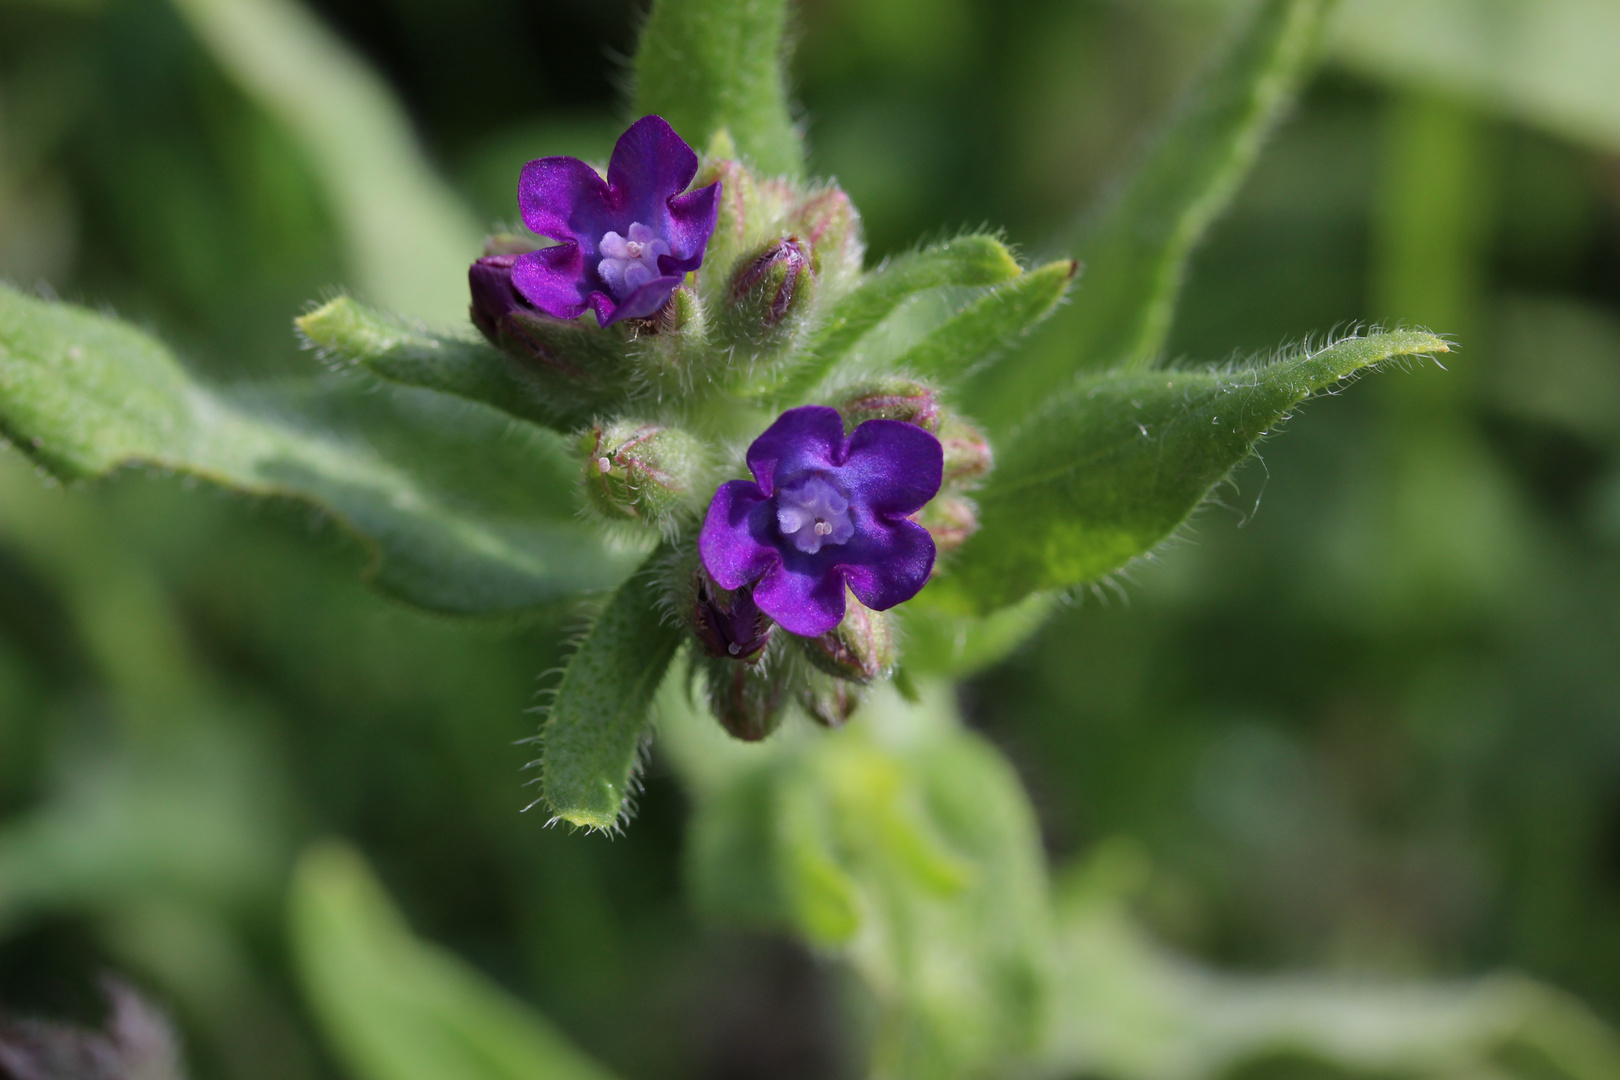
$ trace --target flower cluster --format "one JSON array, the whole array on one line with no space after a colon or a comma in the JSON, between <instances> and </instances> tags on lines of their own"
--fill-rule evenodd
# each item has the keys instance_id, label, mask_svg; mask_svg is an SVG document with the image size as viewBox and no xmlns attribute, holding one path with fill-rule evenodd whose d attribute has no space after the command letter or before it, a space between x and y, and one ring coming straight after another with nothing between
<instances>
[{"instance_id":1,"label":"flower cluster","mask_svg":"<svg viewBox=\"0 0 1620 1080\"><path fill-rule=\"evenodd\" d=\"M837 187L803 188L755 173L723 153L705 162L659 117L648 115L619 138L604 174L572 157L531 160L520 173L519 204L530 236L496 237L469 270L473 321L491 341L527 362L534 377L563 370L567 383L543 383L558 409L576 400L583 484L590 509L621 527L654 525L674 548L666 591L696 640L695 660L716 717L738 738L769 735L789 699L822 724L842 724L860 700L861 688L889 675L896 662L896 636L884 613L916 596L936 571L937 555L960 543L976 526L973 509L958 490L989 467L984 437L943 408L934 387L900 376L841 390L832 402L790 406L752 440L741 463L752 478L718 480L713 471L723 430L701 431L715 410L692 412L692 403L732 387L746 400L770 396L774 365L788 365L819 304L851 288L860 273L859 219ZM596 362L556 364L544 344L570 333L596 351Z\"/></svg>"}]
</instances>

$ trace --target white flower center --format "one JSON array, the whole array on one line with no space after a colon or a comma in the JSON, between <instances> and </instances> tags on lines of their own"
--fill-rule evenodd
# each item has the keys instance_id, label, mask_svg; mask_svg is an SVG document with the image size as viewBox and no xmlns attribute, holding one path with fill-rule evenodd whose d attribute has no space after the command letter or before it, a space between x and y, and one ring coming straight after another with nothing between
<instances>
[{"instance_id":1,"label":"white flower center","mask_svg":"<svg viewBox=\"0 0 1620 1080\"><path fill-rule=\"evenodd\" d=\"M848 497L830 481L820 475L811 475L777 492L777 520L782 536L791 539L799 551L809 554L816 554L824 544L842 545L853 536L854 529Z\"/></svg>"},{"instance_id":2,"label":"white flower center","mask_svg":"<svg viewBox=\"0 0 1620 1080\"><path fill-rule=\"evenodd\" d=\"M658 237L650 227L637 222L630 225L627 238L614 231L604 233L598 248L601 257L597 269L599 275L607 285L615 299L622 300L641 286L662 275L658 265L658 256L672 253L668 243Z\"/></svg>"}]
</instances>

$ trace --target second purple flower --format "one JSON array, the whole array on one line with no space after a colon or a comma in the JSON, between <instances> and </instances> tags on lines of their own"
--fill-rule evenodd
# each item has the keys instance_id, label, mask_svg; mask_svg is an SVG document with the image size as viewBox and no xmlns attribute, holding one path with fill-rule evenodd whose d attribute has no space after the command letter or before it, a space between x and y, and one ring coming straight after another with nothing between
<instances>
[{"instance_id":1,"label":"second purple flower","mask_svg":"<svg viewBox=\"0 0 1620 1080\"><path fill-rule=\"evenodd\" d=\"M660 116L646 116L635 122L619 139L611 155L605 179L586 163L571 157L550 157L528 162L520 177L519 200L524 222L531 231L560 243L517 257L511 266L511 283L518 293L542 312L560 319L575 319L590 307L603 327L624 319L652 317L667 301L686 273L698 269L717 221L719 183L686 193L699 165L696 154Z\"/></svg>"},{"instance_id":2,"label":"second purple flower","mask_svg":"<svg viewBox=\"0 0 1620 1080\"><path fill-rule=\"evenodd\" d=\"M784 412L750 447L745 458L755 480L726 482L714 495L698 540L704 566L720 586L734 591L754 582L753 599L760 609L791 633L813 638L835 628L845 615L845 586L868 608L886 610L913 597L929 579L936 548L927 530L908 518L931 500L941 487L943 459L940 441L919 426L881 418L860 424L847 439L840 413L826 406L804 406Z\"/></svg>"}]
</instances>

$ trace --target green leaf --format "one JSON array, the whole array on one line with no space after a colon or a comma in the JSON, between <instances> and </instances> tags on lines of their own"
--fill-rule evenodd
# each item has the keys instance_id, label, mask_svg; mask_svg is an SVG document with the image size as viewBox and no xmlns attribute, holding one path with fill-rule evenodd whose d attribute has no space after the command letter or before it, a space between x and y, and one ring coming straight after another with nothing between
<instances>
[{"instance_id":1,"label":"green leaf","mask_svg":"<svg viewBox=\"0 0 1620 1080\"><path fill-rule=\"evenodd\" d=\"M895 610L904 625L904 667L913 674L965 678L1003 660L1044 626L1058 600L1052 593L1036 593L1015 604L982 617L961 615L941 610L930 603L931 592L925 592L915 600Z\"/></svg>"},{"instance_id":2,"label":"green leaf","mask_svg":"<svg viewBox=\"0 0 1620 1080\"><path fill-rule=\"evenodd\" d=\"M450 324L465 324L467 303L466 267L480 252L481 231L459 200L426 163L407 116L383 80L296 0L173 0L178 11L232 80L296 139L325 192L328 205L342 233L357 285L373 300L412 316Z\"/></svg>"},{"instance_id":3,"label":"green leaf","mask_svg":"<svg viewBox=\"0 0 1620 1080\"><path fill-rule=\"evenodd\" d=\"M926 684L921 704L912 707L888 689L877 692L847 728L829 734L788 727L771 741L721 756L729 760L717 771L701 750L714 721L671 695L661 702L663 721L683 776L696 769L698 807L686 864L693 895L704 914L728 922L791 930L819 948L843 953L861 973L876 1001L873 1076L912 1078L974 1076L1029 1050L1043 1017L1047 923L1045 867L1032 812L1014 773L993 748L961 727L944 684Z\"/></svg>"},{"instance_id":4,"label":"green leaf","mask_svg":"<svg viewBox=\"0 0 1620 1080\"><path fill-rule=\"evenodd\" d=\"M1171 534L1214 486L1248 455L1256 441L1309 395L1391 358L1446 352L1446 343L1430 333L1414 330L1352 338L1261 366L1227 372L1173 370L1102 375L1075 384L1001 444L996 471L978 495L982 528L961 550L951 571L928 587L934 601L983 612L1018 601L1032 592L1093 582L1153 548Z\"/></svg>"},{"instance_id":5,"label":"green leaf","mask_svg":"<svg viewBox=\"0 0 1620 1080\"><path fill-rule=\"evenodd\" d=\"M657 0L643 30L634 64L636 115L661 114L689 143L706 147L717 132L728 131L740 153L768 174L798 177L804 169L803 146L788 109L784 77L786 0Z\"/></svg>"},{"instance_id":6,"label":"green leaf","mask_svg":"<svg viewBox=\"0 0 1620 1080\"><path fill-rule=\"evenodd\" d=\"M448 951L416 939L359 855L346 846L328 842L310 849L301 859L293 879L290 901L290 931L298 972L317 1019L342 1063L357 1080L607 1080L611 1075L572 1046L561 1032Z\"/></svg>"},{"instance_id":7,"label":"green leaf","mask_svg":"<svg viewBox=\"0 0 1620 1080\"><path fill-rule=\"evenodd\" d=\"M624 815L641 746L648 731L651 703L684 634L664 619L656 567L668 557L664 547L613 594L565 667L542 730L542 795L555 817L589 829L613 829Z\"/></svg>"},{"instance_id":8,"label":"green leaf","mask_svg":"<svg viewBox=\"0 0 1620 1080\"><path fill-rule=\"evenodd\" d=\"M895 258L868 275L863 283L832 306L805 350L801 363L773 394L779 401L797 401L810 394L835 366L845 359L863 337L909 299L929 289L951 286L968 287L997 285L1019 278L1022 272L1013 256L998 239L985 235L965 235Z\"/></svg>"},{"instance_id":9,"label":"green leaf","mask_svg":"<svg viewBox=\"0 0 1620 1080\"><path fill-rule=\"evenodd\" d=\"M615 583L629 570L632 556L608 555L575 516L575 461L562 437L512 420L490 409L423 390L391 387L375 393L349 379L335 378L216 390L197 383L158 341L118 320L71 305L46 302L0 287L0 431L62 479L99 477L126 465L147 465L187 473L248 494L303 499L333 516L372 551L375 582L404 599L437 610L472 613L518 610Z\"/></svg>"},{"instance_id":10,"label":"green leaf","mask_svg":"<svg viewBox=\"0 0 1620 1080\"><path fill-rule=\"evenodd\" d=\"M1076 373L1121 363L1141 364L1163 347L1189 255L1201 236L1230 200L1257 157L1264 140L1314 65L1319 39L1334 0L1267 0L1221 62L1195 87L1178 114L1110 206L1092 220L1077 250L1086 273L1073 303L1059 314L1031 346L1000 365L975 395L980 419L1006 427L1068 382Z\"/></svg>"},{"instance_id":11,"label":"green leaf","mask_svg":"<svg viewBox=\"0 0 1620 1080\"><path fill-rule=\"evenodd\" d=\"M354 365L388 381L435 390L490 405L516 417L566 432L588 423L604 406L614 401L614 388L604 374L622 372L624 357L617 337L593 328L560 322L546 328L555 339L542 344L556 347L556 362L548 367L541 359L527 365L480 340L434 333L367 308L348 297L340 297L297 319L298 329L329 358Z\"/></svg>"},{"instance_id":12,"label":"green leaf","mask_svg":"<svg viewBox=\"0 0 1620 1080\"><path fill-rule=\"evenodd\" d=\"M1001 285L947 320L894 361L894 368L950 382L962 378L985 363L999 358L1015 341L1052 313L1066 292L1078 268L1072 260L1061 260L1033 270Z\"/></svg>"}]
</instances>

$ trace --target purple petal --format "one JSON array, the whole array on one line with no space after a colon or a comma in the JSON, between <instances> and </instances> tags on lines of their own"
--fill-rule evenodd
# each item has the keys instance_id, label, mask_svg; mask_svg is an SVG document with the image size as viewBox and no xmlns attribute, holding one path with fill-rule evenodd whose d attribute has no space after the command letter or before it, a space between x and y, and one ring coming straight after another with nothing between
<instances>
[{"instance_id":1,"label":"purple petal","mask_svg":"<svg viewBox=\"0 0 1620 1080\"><path fill-rule=\"evenodd\" d=\"M658 313L684 278L682 274L652 279L636 289L621 302L614 305L604 292L592 293L592 302L597 311L599 324L606 326L625 318L646 318ZM607 312L604 318L604 306L596 303L597 296L606 301Z\"/></svg>"},{"instance_id":2,"label":"purple petal","mask_svg":"<svg viewBox=\"0 0 1620 1080\"><path fill-rule=\"evenodd\" d=\"M684 191L695 175L698 167L698 156L661 116L648 115L633 123L618 140L609 161L607 182L614 190L618 210L630 220L638 220L650 225L655 221L663 224L668 213L667 199Z\"/></svg>"},{"instance_id":3,"label":"purple petal","mask_svg":"<svg viewBox=\"0 0 1620 1080\"><path fill-rule=\"evenodd\" d=\"M780 553L767 541L774 518L770 501L753 482L738 480L722 484L711 502L699 536L699 550L705 568L721 588L737 590L766 572L780 561Z\"/></svg>"},{"instance_id":4,"label":"purple petal","mask_svg":"<svg viewBox=\"0 0 1620 1080\"><path fill-rule=\"evenodd\" d=\"M600 237L614 225L614 199L607 182L588 165L576 158L557 156L528 161L520 174L519 201L525 225L536 234L560 241L574 240L581 245L586 256L595 257Z\"/></svg>"},{"instance_id":5,"label":"purple petal","mask_svg":"<svg viewBox=\"0 0 1620 1080\"><path fill-rule=\"evenodd\" d=\"M522 297L546 314L559 319L572 319L578 317L594 299L592 286L588 284L584 266L584 257L579 244L570 241L519 256L512 266L511 281Z\"/></svg>"},{"instance_id":6,"label":"purple petal","mask_svg":"<svg viewBox=\"0 0 1620 1080\"><path fill-rule=\"evenodd\" d=\"M818 636L836 627L845 614L845 593L843 576L837 572L809 573L794 571L785 563L766 573L754 589L754 599L758 607L790 633L808 637Z\"/></svg>"},{"instance_id":7,"label":"purple petal","mask_svg":"<svg viewBox=\"0 0 1620 1080\"><path fill-rule=\"evenodd\" d=\"M926 528L910 520L886 521L875 518L866 518L858 524L856 537L845 546L846 554L839 562L838 569L851 590L864 605L875 610L887 610L914 597L928 581L936 556L935 543Z\"/></svg>"},{"instance_id":8,"label":"purple petal","mask_svg":"<svg viewBox=\"0 0 1620 1080\"><path fill-rule=\"evenodd\" d=\"M786 411L750 445L746 456L747 464L765 495L773 494L778 480L790 478L811 470L834 470L841 464L844 446L843 420L837 410L824 406L801 406Z\"/></svg>"},{"instance_id":9,"label":"purple petal","mask_svg":"<svg viewBox=\"0 0 1620 1080\"><path fill-rule=\"evenodd\" d=\"M879 515L903 517L919 510L939 492L943 475L943 449L938 439L920 427L897 420L875 419L861 423L850 437L847 456L838 477L857 499Z\"/></svg>"},{"instance_id":10,"label":"purple petal","mask_svg":"<svg viewBox=\"0 0 1620 1080\"><path fill-rule=\"evenodd\" d=\"M671 255L659 257L659 269L665 273L694 271L701 266L706 246L715 229L718 219L720 184L716 182L704 188L670 198L664 211L662 234L671 249Z\"/></svg>"}]
</instances>

